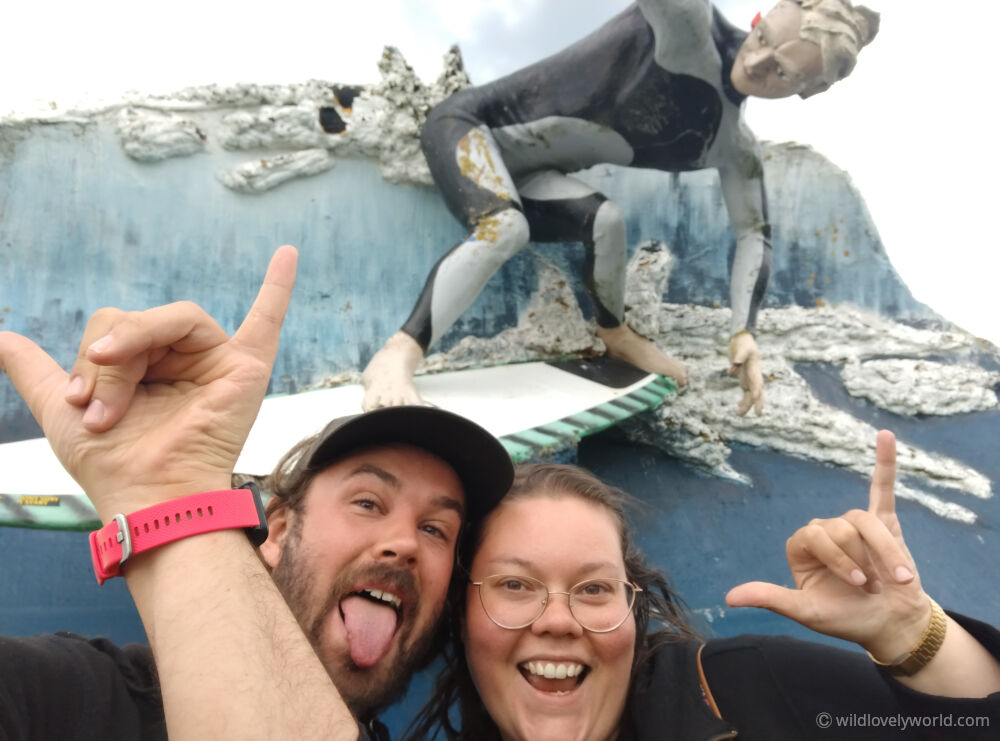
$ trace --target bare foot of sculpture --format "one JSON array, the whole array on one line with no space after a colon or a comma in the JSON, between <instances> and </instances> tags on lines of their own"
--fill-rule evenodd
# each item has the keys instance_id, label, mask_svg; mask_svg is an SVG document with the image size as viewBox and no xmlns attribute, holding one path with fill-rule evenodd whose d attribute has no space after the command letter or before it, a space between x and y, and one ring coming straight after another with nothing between
<instances>
[{"instance_id":1,"label":"bare foot of sculpture","mask_svg":"<svg viewBox=\"0 0 1000 741\"><path fill-rule=\"evenodd\" d=\"M362 374L362 384L365 390L362 406L365 412L382 407L424 404L412 380L415 369L423 357L423 351L419 344L409 335L400 331L388 339L384 345L372 358Z\"/></svg>"},{"instance_id":2,"label":"bare foot of sculpture","mask_svg":"<svg viewBox=\"0 0 1000 741\"><path fill-rule=\"evenodd\" d=\"M647 372L657 373L672 379L682 386L687 385L687 372L684 364L660 351L653 342L643 338L626 325L622 324L614 328L597 327L597 335L607 346L609 355L627 362Z\"/></svg>"}]
</instances>

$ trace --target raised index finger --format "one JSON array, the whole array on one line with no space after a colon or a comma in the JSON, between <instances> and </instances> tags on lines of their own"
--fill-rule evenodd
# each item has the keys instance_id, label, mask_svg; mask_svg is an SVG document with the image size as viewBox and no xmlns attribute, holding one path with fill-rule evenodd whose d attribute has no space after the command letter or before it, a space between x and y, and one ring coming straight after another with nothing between
<instances>
[{"instance_id":1,"label":"raised index finger","mask_svg":"<svg viewBox=\"0 0 1000 741\"><path fill-rule=\"evenodd\" d=\"M297 251L293 246L286 245L279 248L271 259L263 282L254 303L240 327L232 338L262 358L273 359L277 351L281 327L286 314L295 280L297 261Z\"/></svg>"},{"instance_id":2,"label":"raised index finger","mask_svg":"<svg viewBox=\"0 0 1000 741\"><path fill-rule=\"evenodd\" d=\"M878 516L895 514L894 488L896 469L896 441L893 433L887 430L882 430L877 433L876 450L876 461L871 481L870 492L869 512Z\"/></svg>"}]
</instances>

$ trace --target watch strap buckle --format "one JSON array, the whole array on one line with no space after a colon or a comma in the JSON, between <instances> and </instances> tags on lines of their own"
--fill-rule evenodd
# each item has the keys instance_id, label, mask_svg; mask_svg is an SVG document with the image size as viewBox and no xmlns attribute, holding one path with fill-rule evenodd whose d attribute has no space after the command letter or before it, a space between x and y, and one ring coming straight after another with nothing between
<instances>
[{"instance_id":1,"label":"watch strap buckle","mask_svg":"<svg viewBox=\"0 0 1000 741\"><path fill-rule=\"evenodd\" d=\"M133 546L127 518L124 514L119 513L114 515L111 523L104 528L91 532L89 538L92 562L97 580L100 586L108 579L118 575L122 566L131 556L133 552ZM113 533L107 532L112 524L117 527L117 531Z\"/></svg>"}]
</instances>

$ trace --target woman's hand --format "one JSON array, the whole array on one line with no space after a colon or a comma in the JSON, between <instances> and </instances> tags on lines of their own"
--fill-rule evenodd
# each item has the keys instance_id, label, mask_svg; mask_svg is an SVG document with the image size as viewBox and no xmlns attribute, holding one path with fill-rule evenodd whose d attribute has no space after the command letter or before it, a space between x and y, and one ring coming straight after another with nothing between
<instances>
[{"instance_id":1,"label":"woman's hand","mask_svg":"<svg viewBox=\"0 0 1000 741\"><path fill-rule=\"evenodd\" d=\"M894 488L895 470L895 437L886 430L878 432L875 469L871 480L869 510L852 510L835 519L815 520L796 532L787 542L786 550L796 589L790 589L766 582L750 582L735 587L726 595L727 605L764 607L790 618L815 631L860 644L882 663L893 664L911 653L922 638L932 616L929 598L923 590L912 558L905 544L895 510ZM933 657L913 675L898 677L900 682L919 692L950 697L985 697L1000 690L1000 662L951 616L946 618L945 638Z\"/></svg>"},{"instance_id":2,"label":"woman's hand","mask_svg":"<svg viewBox=\"0 0 1000 741\"><path fill-rule=\"evenodd\" d=\"M919 639L930 619L930 603L921 586L914 562L904 542L895 508L894 490L895 468L895 437L885 430L878 433L875 467L871 483L868 510L852 510L837 518L814 520L796 532L787 542L786 551L796 590L764 582L751 582L735 587L726 596L729 606L754 606L769 609L792 619L815 631L858 643L883 662L891 662L908 652Z\"/></svg>"},{"instance_id":3,"label":"woman's hand","mask_svg":"<svg viewBox=\"0 0 1000 741\"><path fill-rule=\"evenodd\" d=\"M232 470L265 394L295 276L297 251L288 245L276 251L253 306L232 339L202 308L186 301L135 313L103 308L90 317L73 370L67 373L33 341L13 333L0 333L0 364L28 405L61 462L86 491L104 522L118 512L128 513L170 498L207 490L229 488Z\"/></svg>"}]
</instances>

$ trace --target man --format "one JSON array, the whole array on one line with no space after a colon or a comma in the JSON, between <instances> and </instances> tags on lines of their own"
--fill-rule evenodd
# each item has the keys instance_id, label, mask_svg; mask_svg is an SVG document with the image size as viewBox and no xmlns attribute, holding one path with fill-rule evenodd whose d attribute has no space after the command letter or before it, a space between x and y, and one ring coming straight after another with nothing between
<instances>
[{"instance_id":1,"label":"man","mask_svg":"<svg viewBox=\"0 0 1000 741\"><path fill-rule=\"evenodd\" d=\"M512 479L512 463L503 448L487 431L460 417L431 407L397 407L333 421L322 434L304 440L287 454L272 480L275 496L269 508L270 535L260 549L276 583L353 713L364 721L400 697L412 675L436 654L436 627L448 593L456 547L464 522L476 523L501 499Z\"/></svg>"},{"instance_id":2,"label":"man","mask_svg":"<svg viewBox=\"0 0 1000 741\"><path fill-rule=\"evenodd\" d=\"M384 735L373 714L403 691L411 673L429 657L450 581L455 550L465 518L483 517L503 494L513 476L509 459L496 439L469 421L431 408L402 408L338 420L288 453L279 466L267 519L271 530L258 555L239 527L207 531L128 556L122 570L144 624L152 651L56 636L0 642L0 738L163 738L168 728L171 738L280 738L293 726L296 738L353 739ZM255 303L232 339L195 304L179 303L142 312L98 311L87 325L77 361L68 375L33 342L12 333L0 333L0 363L35 415L60 459L92 499L102 522L114 523L124 513L135 543L141 544L140 513L229 489L232 469L265 392L295 274L296 250L287 246L276 252ZM117 554L103 572L103 535L96 535L95 568L108 576L119 570ZM122 528L111 523L113 548L124 548ZM182 522L163 518L163 532ZM280 677L296 676L294 687Z\"/></svg>"}]
</instances>

